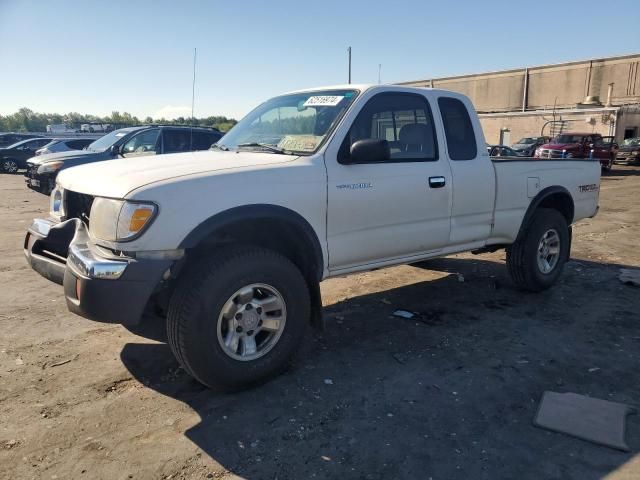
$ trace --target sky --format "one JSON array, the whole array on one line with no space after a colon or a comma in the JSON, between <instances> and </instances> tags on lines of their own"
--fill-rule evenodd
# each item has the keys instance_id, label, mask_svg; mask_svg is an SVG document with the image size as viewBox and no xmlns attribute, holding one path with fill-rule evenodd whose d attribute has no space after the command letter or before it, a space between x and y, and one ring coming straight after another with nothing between
<instances>
[{"instance_id":1,"label":"sky","mask_svg":"<svg viewBox=\"0 0 640 480\"><path fill-rule=\"evenodd\" d=\"M263 100L287 91L317 86L347 83L347 47L352 46L352 82L357 83L378 83L378 65L381 64L381 81L386 83L538 65L640 52L640 10L636 0L583 1L565 0L508 1L448 0L435 2L424 0L361 1L247 0L153 0L0 0L0 114L13 113L23 106L39 112L58 113L76 112L103 116L117 110L141 117L168 118L190 115L193 67L193 48L197 48L195 116L223 115L240 118Z\"/></svg>"}]
</instances>

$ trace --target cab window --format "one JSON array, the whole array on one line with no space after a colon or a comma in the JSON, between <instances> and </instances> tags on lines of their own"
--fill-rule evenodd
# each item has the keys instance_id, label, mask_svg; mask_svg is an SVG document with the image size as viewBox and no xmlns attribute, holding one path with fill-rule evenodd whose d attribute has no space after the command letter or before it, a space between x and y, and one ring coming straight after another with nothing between
<instances>
[{"instance_id":1,"label":"cab window","mask_svg":"<svg viewBox=\"0 0 640 480\"><path fill-rule=\"evenodd\" d=\"M188 130L164 130L163 135L163 149L164 153L186 152L190 150L191 136L191 132Z\"/></svg>"},{"instance_id":2,"label":"cab window","mask_svg":"<svg viewBox=\"0 0 640 480\"><path fill-rule=\"evenodd\" d=\"M360 140L369 139L386 140L390 148L390 162L421 161L437 161L437 151L435 131L430 107L426 99L422 95L406 93L384 93L377 95L370 100L359 113L344 141L339 155L342 161L348 159L351 145Z\"/></svg>"}]
</instances>

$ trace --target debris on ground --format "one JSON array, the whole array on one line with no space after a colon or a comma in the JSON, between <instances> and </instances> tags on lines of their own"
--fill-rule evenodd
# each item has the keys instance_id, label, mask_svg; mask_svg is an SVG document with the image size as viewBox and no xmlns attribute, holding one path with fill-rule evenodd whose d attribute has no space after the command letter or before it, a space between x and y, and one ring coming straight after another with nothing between
<instances>
[{"instance_id":1,"label":"debris on ground","mask_svg":"<svg viewBox=\"0 0 640 480\"><path fill-rule=\"evenodd\" d=\"M393 312L394 316L402 318L409 319L413 318L415 315L414 313L404 310L397 310Z\"/></svg>"},{"instance_id":2,"label":"debris on ground","mask_svg":"<svg viewBox=\"0 0 640 480\"><path fill-rule=\"evenodd\" d=\"M588 441L626 452L631 451L625 441L625 424L627 415L637 412L635 408L628 405L590 397L573 393L561 393L546 391L543 395L539 409L533 423L538 427L573 436Z\"/></svg>"},{"instance_id":3,"label":"debris on ground","mask_svg":"<svg viewBox=\"0 0 640 480\"><path fill-rule=\"evenodd\" d=\"M324 379L324 384L327 385L333 385L333 380L328 378L326 379Z\"/></svg>"}]
</instances>

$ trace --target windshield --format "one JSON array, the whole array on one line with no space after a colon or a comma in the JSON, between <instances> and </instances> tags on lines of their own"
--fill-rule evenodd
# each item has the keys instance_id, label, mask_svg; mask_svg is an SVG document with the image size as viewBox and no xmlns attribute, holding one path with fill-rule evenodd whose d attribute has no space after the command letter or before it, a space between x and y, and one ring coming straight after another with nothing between
<instances>
[{"instance_id":1,"label":"windshield","mask_svg":"<svg viewBox=\"0 0 640 480\"><path fill-rule=\"evenodd\" d=\"M34 139L23 139L6 147L7 149L11 149L30 142Z\"/></svg>"},{"instance_id":2,"label":"windshield","mask_svg":"<svg viewBox=\"0 0 640 480\"><path fill-rule=\"evenodd\" d=\"M559 144L581 143L582 143L584 137L580 135L560 135L556 137L555 138L553 142Z\"/></svg>"},{"instance_id":3,"label":"windshield","mask_svg":"<svg viewBox=\"0 0 640 480\"><path fill-rule=\"evenodd\" d=\"M91 143L86 149L90 151L97 152L102 152L107 150L123 137L129 134L131 131L113 131Z\"/></svg>"},{"instance_id":4,"label":"windshield","mask_svg":"<svg viewBox=\"0 0 640 480\"><path fill-rule=\"evenodd\" d=\"M356 90L326 90L322 91L292 94L272 98L252 111L227 133L217 144L224 148L233 149L243 148L262 151L266 150L280 153L293 152L300 154L310 154L316 151L344 114L358 94Z\"/></svg>"},{"instance_id":5,"label":"windshield","mask_svg":"<svg viewBox=\"0 0 640 480\"><path fill-rule=\"evenodd\" d=\"M638 138L629 138L624 140L622 144L624 146L639 146L640 144L640 137L636 137Z\"/></svg>"},{"instance_id":6,"label":"windshield","mask_svg":"<svg viewBox=\"0 0 640 480\"><path fill-rule=\"evenodd\" d=\"M517 144L521 144L525 145L537 143L538 139L537 137L524 137L517 142Z\"/></svg>"}]
</instances>

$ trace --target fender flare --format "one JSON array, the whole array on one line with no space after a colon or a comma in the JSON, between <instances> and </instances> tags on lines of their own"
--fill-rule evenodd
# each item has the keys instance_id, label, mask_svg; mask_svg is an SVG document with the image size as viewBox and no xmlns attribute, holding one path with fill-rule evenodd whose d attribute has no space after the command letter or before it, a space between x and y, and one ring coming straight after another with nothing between
<instances>
[{"instance_id":1,"label":"fender flare","mask_svg":"<svg viewBox=\"0 0 640 480\"><path fill-rule=\"evenodd\" d=\"M195 227L181 242L178 248L183 249L193 248L216 231L239 221L249 221L258 219L283 221L293 224L301 230L305 237L305 243L311 244L313 257L317 270L318 282L322 276L324 267L324 259L320 242L315 231L308 221L298 213L288 208L270 204L252 204L232 208L216 214L210 217Z\"/></svg>"},{"instance_id":2,"label":"fender flare","mask_svg":"<svg viewBox=\"0 0 640 480\"><path fill-rule=\"evenodd\" d=\"M531 201L524 216L517 235L516 241L520 239L526 227L530 222L536 210L544 200L552 195L559 194L566 195L571 201L572 208L571 211L571 220L567 222L569 225L572 223L574 214L574 203L573 198L570 193L565 187L559 186L550 186L540 191Z\"/></svg>"}]
</instances>

